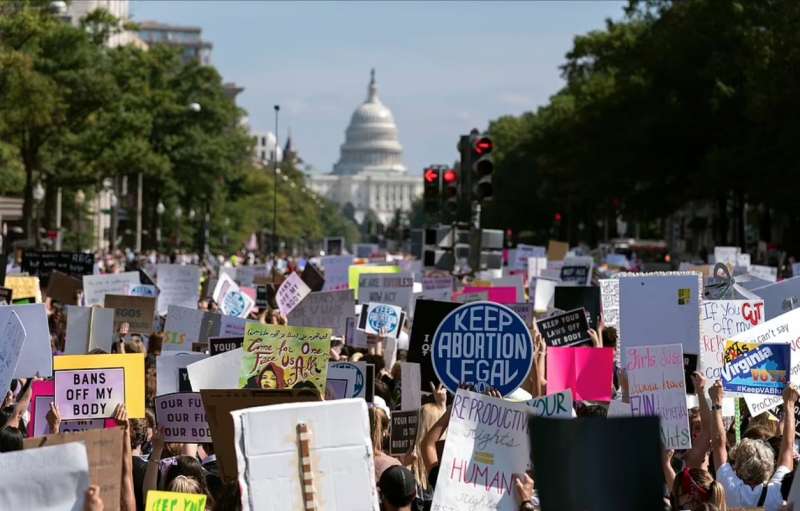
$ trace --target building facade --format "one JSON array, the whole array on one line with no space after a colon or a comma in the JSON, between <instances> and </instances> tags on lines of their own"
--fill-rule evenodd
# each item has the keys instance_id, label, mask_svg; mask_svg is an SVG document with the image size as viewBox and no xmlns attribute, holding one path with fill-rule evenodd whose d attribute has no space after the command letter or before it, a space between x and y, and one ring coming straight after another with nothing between
<instances>
[{"instance_id":1,"label":"building facade","mask_svg":"<svg viewBox=\"0 0 800 511\"><path fill-rule=\"evenodd\" d=\"M346 131L345 140L340 149L340 157L330 174L307 174L307 182L313 191L343 206L349 204L354 208L356 220L361 223L371 210L384 225L389 224L398 210L402 212L410 211L412 202L423 193L423 185L421 177L409 175L403 161L403 149L398 138L398 132L392 113L379 99L373 69L369 83L367 98L353 113Z\"/></svg>"}]
</instances>

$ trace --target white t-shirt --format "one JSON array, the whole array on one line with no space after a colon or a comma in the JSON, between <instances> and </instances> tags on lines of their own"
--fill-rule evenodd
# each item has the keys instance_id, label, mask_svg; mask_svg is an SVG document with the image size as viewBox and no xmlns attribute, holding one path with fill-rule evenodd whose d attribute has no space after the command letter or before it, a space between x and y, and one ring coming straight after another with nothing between
<instances>
[{"instance_id":1,"label":"white t-shirt","mask_svg":"<svg viewBox=\"0 0 800 511\"><path fill-rule=\"evenodd\" d=\"M717 470L717 479L724 488L728 507L756 507L763 491L763 483L752 488L743 482L736 474L730 464L726 463ZM792 470L783 466L779 466L767 484L768 488L765 502L763 504L765 511L778 511L783 504L783 500L780 490L781 483L785 475Z\"/></svg>"}]
</instances>

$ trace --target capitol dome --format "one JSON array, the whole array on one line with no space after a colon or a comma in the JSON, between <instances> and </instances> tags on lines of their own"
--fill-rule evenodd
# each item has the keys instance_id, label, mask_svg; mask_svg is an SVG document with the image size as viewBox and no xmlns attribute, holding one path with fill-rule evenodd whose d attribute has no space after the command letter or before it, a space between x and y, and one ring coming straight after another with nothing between
<instances>
[{"instance_id":1,"label":"capitol dome","mask_svg":"<svg viewBox=\"0 0 800 511\"><path fill-rule=\"evenodd\" d=\"M372 69L367 98L353 113L346 133L345 142L341 145L339 161L334 166L333 175L353 175L363 173L397 174L407 172L402 160L402 147L398 140L398 131L392 113L378 98L374 69Z\"/></svg>"}]
</instances>

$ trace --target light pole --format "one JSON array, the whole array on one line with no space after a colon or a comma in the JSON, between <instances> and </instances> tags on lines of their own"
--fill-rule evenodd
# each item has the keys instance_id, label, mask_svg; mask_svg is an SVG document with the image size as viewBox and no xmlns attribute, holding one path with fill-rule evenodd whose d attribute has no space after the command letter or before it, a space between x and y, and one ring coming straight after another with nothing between
<instances>
[{"instance_id":1,"label":"light pole","mask_svg":"<svg viewBox=\"0 0 800 511\"><path fill-rule=\"evenodd\" d=\"M156 240L157 245L156 249L160 251L161 247L161 228L162 216L165 211L165 207L161 201L159 201L156 208L157 217Z\"/></svg>"},{"instance_id":2,"label":"light pole","mask_svg":"<svg viewBox=\"0 0 800 511\"><path fill-rule=\"evenodd\" d=\"M273 245L273 273L275 268L277 259L278 240L277 231L277 200L278 182L277 178L278 174L278 149L279 145L278 130L278 126L280 106L278 105L274 105L275 117L275 147L273 153L273 184L274 188L273 193L273 227L272 231Z\"/></svg>"},{"instance_id":3,"label":"light pole","mask_svg":"<svg viewBox=\"0 0 800 511\"><path fill-rule=\"evenodd\" d=\"M181 220L183 212L181 207L177 206L175 211L176 225L176 247L179 252L181 243Z\"/></svg>"},{"instance_id":4,"label":"light pole","mask_svg":"<svg viewBox=\"0 0 800 511\"><path fill-rule=\"evenodd\" d=\"M223 244L227 249L228 241L228 232L230 224L230 218L226 217L223 222L224 226L223 235Z\"/></svg>"},{"instance_id":5,"label":"light pole","mask_svg":"<svg viewBox=\"0 0 800 511\"><path fill-rule=\"evenodd\" d=\"M76 193L74 198L76 207L77 229L77 251L80 252L82 251L81 242L81 225L82 209L85 202L85 194L80 188Z\"/></svg>"},{"instance_id":6,"label":"light pole","mask_svg":"<svg viewBox=\"0 0 800 511\"><path fill-rule=\"evenodd\" d=\"M37 250L40 246L40 216L39 207L45 195L45 191L41 183L38 181L33 190L34 208L35 243Z\"/></svg>"},{"instance_id":7,"label":"light pole","mask_svg":"<svg viewBox=\"0 0 800 511\"><path fill-rule=\"evenodd\" d=\"M112 190L110 197L111 218L109 248L112 253L116 248L117 230L117 213L118 199L114 190Z\"/></svg>"}]
</instances>

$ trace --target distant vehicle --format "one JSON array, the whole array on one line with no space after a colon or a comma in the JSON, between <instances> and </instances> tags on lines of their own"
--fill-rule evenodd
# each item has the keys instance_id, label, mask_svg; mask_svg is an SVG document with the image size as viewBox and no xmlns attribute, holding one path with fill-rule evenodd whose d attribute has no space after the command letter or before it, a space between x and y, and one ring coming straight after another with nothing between
<instances>
[{"instance_id":1,"label":"distant vehicle","mask_svg":"<svg viewBox=\"0 0 800 511\"><path fill-rule=\"evenodd\" d=\"M645 272L660 271L670 271L675 268L666 242L662 240L645 240L630 238L611 239L612 253L625 255L630 262L630 266L631 271L641 271Z\"/></svg>"}]
</instances>

